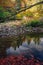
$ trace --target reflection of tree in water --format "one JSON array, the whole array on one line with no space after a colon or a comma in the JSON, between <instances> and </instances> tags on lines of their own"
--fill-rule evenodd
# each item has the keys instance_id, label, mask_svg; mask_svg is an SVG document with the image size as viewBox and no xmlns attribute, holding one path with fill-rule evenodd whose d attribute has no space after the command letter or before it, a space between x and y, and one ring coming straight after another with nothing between
<instances>
[{"instance_id":1,"label":"reflection of tree in water","mask_svg":"<svg viewBox=\"0 0 43 65\"><path fill-rule=\"evenodd\" d=\"M6 49L11 48L9 47L13 47L16 51L16 47L20 47L18 46L22 45L22 40L20 35L18 38L0 38L0 56L6 56Z\"/></svg>"},{"instance_id":2,"label":"reflection of tree in water","mask_svg":"<svg viewBox=\"0 0 43 65\"><path fill-rule=\"evenodd\" d=\"M0 38L0 58L2 56L6 56L6 49L11 48L9 47L13 47L16 51L17 46L19 49L20 44L21 46L23 42L27 41L29 46L29 43L30 45L32 38L34 40L35 44L39 44L40 42L40 37L38 36L30 37L32 36L20 36L16 38L15 37L11 38L2 38L4 39ZM26 39L27 39L27 40L26 41Z\"/></svg>"},{"instance_id":3,"label":"reflection of tree in water","mask_svg":"<svg viewBox=\"0 0 43 65\"><path fill-rule=\"evenodd\" d=\"M13 40L15 41L12 41L11 46L14 47L14 48L16 51L17 41Z\"/></svg>"},{"instance_id":4,"label":"reflection of tree in water","mask_svg":"<svg viewBox=\"0 0 43 65\"><path fill-rule=\"evenodd\" d=\"M29 36L26 36L28 42L28 46L31 42L32 40L32 38L35 43L36 44L38 44L39 46L40 42L40 36L38 35L37 37L37 35L33 37L33 35L31 38L30 34Z\"/></svg>"},{"instance_id":5,"label":"reflection of tree in water","mask_svg":"<svg viewBox=\"0 0 43 65\"><path fill-rule=\"evenodd\" d=\"M32 38L29 36L27 36L28 46L31 42Z\"/></svg>"},{"instance_id":6,"label":"reflection of tree in water","mask_svg":"<svg viewBox=\"0 0 43 65\"><path fill-rule=\"evenodd\" d=\"M12 47L14 47L15 51L17 46L19 48L20 45L22 45L22 40L20 35L19 37L14 40L13 41L11 44Z\"/></svg>"},{"instance_id":7,"label":"reflection of tree in water","mask_svg":"<svg viewBox=\"0 0 43 65\"><path fill-rule=\"evenodd\" d=\"M22 46L22 39L20 35L17 41L17 43L18 49L21 44Z\"/></svg>"},{"instance_id":8,"label":"reflection of tree in water","mask_svg":"<svg viewBox=\"0 0 43 65\"><path fill-rule=\"evenodd\" d=\"M33 39L36 45L37 43L39 46L40 42L40 37L38 36L36 37L33 38Z\"/></svg>"},{"instance_id":9,"label":"reflection of tree in water","mask_svg":"<svg viewBox=\"0 0 43 65\"><path fill-rule=\"evenodd\" d=\"M9 40L9 43L7 39L1 39L0 37L0 56L6 56L6 48L9 48L11 44L9 44L13 41Z\"/></svg>"}]
</instances>

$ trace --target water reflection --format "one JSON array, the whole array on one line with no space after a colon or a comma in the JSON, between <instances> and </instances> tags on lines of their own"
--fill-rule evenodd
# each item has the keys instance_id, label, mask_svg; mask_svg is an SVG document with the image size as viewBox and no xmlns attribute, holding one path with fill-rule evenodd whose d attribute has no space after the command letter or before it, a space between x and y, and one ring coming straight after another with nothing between
<instances>
[{"instance_id":1,"label":"water reflection","mask_svg":"<svg viewBox=\"0 0 43 65\"><path fill-rule=\"evenodd\" d=\"M38 35L34 36L27 35L23 36L16 37L6 38L0 38L0 57L4 56L2 57L9 55L13 55L11 54L16 55L23 54L24 56L29 57L30 55L34 55L35 57L35 58L43 60L43 37L40 37L40 35L36 36Z\"/></svg>"}]
</instances>

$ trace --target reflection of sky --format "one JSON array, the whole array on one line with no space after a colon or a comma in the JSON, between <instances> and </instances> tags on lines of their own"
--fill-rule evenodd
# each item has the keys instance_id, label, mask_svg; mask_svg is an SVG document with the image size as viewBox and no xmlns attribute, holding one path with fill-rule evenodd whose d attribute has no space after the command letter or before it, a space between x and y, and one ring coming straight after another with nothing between
<instances>
[{"instance_id":1,"label":"reflection of sky","mask_svg":"<svg viewBox=\"0 0 43 65\"><path fill-rule=\"evenodd\" d=\"M39 59L43 60L43 38L40 38L40 44L38 45L39 44L35 44L35 43L32 39L31 42L28 46L28 43L26 39L22 44L22 46L21 44L18 49L18 46L15 51L13 47L11 47L6 50L7 54L20 54L25 53L26 55L27 52L30 53L34 54L35 57ZM29 54L27 54L27 55L28 55Z\"/></svg>"}]
</instances>

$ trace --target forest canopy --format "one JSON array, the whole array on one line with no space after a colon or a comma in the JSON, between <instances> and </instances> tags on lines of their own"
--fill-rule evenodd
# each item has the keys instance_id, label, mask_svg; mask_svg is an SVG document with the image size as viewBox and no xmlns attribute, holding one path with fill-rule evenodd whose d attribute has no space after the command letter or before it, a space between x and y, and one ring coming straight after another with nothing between
<instances>
[{"instance_id":1,"label":"forest canopy","mask_svg":"<svg viewBox=\"0 0 43 65\"><path fill-rule=\"evenodd\" d=\"M22 19L24 17L22 16L32 17L33 16L34 17L38 17L43 16L42 14L43 12L43 0L33 0L35 1L31 0L0 0L0 21L2 21L2 19L5 20L11 20L9 19L13 20L18 19ZM39 13L40 13L40 14L39 15Z\"/></svg>"}]
</instances>

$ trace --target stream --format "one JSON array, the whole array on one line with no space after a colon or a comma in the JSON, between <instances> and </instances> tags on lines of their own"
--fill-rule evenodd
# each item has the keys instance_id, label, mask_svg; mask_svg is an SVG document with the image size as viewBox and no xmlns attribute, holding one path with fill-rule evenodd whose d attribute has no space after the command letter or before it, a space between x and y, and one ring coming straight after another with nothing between
<instances>
[{"instance_id":1,"label":"stream","mask_svg":"<svg viewBox=\"0 0 43 65\"><path fill-rule=\"evenodd\" d=\"M21 35L17 37L14 36L10 37L5 37L1 38L0 36L0 58L5 57L11 55L23 55L28 58L32 58L30 57L33 56L37 59L39 59L43 61L43 34L33 34L29 35L31 34L27 34L25 35Z\"/></svg>"}]
</instances>

